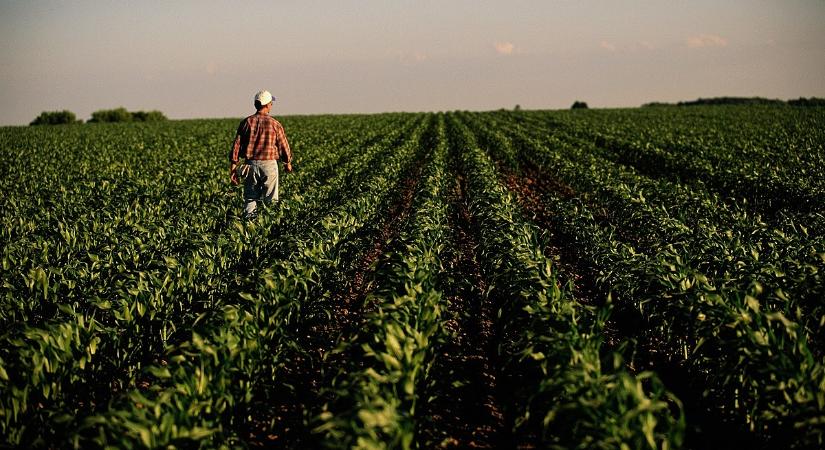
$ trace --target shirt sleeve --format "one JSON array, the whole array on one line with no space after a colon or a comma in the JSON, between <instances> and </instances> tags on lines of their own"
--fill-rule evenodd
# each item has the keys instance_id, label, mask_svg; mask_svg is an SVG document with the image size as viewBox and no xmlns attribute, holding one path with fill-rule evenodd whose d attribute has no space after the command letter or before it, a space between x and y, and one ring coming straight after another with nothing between
<instances>
[{"instance_id":1,"label":"shirt sleeve","mask_svg":"<svg viewBox=\"0 0 825 450\"><path fill-rule=\"evenodd\" d=\"M244 120L239 124L229 157L231 163L237 163L242 151L245 158L245 151L248 144L247 139L249 132L249 128L246 120Z\"/></svg>"},{"instance_id":2,"label":"shirt sleeve","mask_svg":"<svg viewBox=\"0 0 825 450\"><path fill-rule=\"evenodd\" d=\"M285 163L291 163L292 157L292 153L284 130L282 125L278 122L275 122L275 127L276 145L278 146L279 156L282 155L285 159Z\"/></svg>"}]
</instances>

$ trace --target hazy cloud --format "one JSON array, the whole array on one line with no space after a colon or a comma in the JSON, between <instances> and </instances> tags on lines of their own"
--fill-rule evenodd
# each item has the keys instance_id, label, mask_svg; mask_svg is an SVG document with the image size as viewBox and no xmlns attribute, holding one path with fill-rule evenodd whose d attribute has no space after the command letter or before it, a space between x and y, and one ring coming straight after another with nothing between
<instances>
[{"instance_id":1,"label":"hazy cloud","mask_svg":"<svg viewBox=\"0 0 825 450\"><path fill-rule=\"evenodd\" d=\"M600 48L601 48L605 50L613 52L617 49L616 45L610 42L606 41L601 41L600 44Z\"/></svg>"},{"instance_id":2,"label":"hazy cloud","mask_svg":"<svg viewBox=\"0 0 825 450\"><path fill-rule=\"evenodd\" d=\"M686 43L689 48L720 47L724 47L727 46L728 42L727 40L717 35L707 34L696 35L698 36L689 37Z\"/></svg>"},{"instance_id":3,"label":"hazy cloud","mask_svg":"<svg viewBox=\"0 0 825 450\"><path fill-rule=\"evenodd\" d=\"M619 44L609 41L601 41L598 46L604 50L609 52L630 53L645 51L651 51L657 49L657 46L649 41L638 41L634 43L626 44Z\"/></svg>"},{"instance_id":4,"label":"hazy cloud","mask_svg":"<svg viewBox=\"0 0 825 450\"><path fill-rule=\"evenodd\" d=\"M499 42L494 44L494 47L497 53L503 55L509 55L513 53L515 49L514 43L508 42Z\"/></svg>"},{"instance_id":5,"label":"hazy cloud","mask_svg":"<svg viewBox=\"0 0 825 450\"><path fill-rule=\"evenodd\" d=\"M400 62L404 65L413 65L424 62L428 59L427 53L423 51L416 51L412 52L401 52L399 55Z\"/></svg>"}]
</instances>

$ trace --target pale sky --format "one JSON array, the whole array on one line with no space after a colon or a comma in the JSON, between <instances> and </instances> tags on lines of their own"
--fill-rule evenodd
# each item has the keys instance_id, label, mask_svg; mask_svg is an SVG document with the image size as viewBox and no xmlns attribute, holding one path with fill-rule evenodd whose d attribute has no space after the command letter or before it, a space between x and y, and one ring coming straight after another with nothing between
<instances>
[{"instance_id":1,"label":"pale sky","mask_svg":"<svg viewBox=\"0 0 825 450\"><path fill-rule=\"evenodd\" d=\"M159 109L171 118L240 117L250 113L254 92L267 88L278 98L273 115L399 111L484 110L521 106L532 109L568 108L578 98L593 107L637 106L648 101L674 101L716 96L761 96L773 98L825 97L825 0L558 1L353 1L18 1L0 0L0 124L26 124L42 111L69 109L85 120L93 110L123 106L130 110Z\"/></svg>"}]
</instances>

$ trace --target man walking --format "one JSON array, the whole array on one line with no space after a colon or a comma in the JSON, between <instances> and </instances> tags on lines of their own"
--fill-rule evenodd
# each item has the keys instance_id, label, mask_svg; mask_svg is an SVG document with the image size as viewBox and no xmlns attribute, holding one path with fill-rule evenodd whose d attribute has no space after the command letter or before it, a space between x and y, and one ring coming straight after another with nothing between
<instances>
[{"instance_id":1,"label":"man walking","mask_svg":"<svg viewBox=\"0 0 825 450\"><path fill-rule=\"evenodd\" d=\"M278 121L269 115L272 107L273 97L267 90L256 93L254 100L256 113L242 120L237 130L230 155L230 181L235 185L239 184L239 171L244 178L244 216L249 219L256 216L259 203L270 203L278 201L279 180L278 161L282 156L285 160L287 173L292 171L292 154L283 127ZM239 168L238 164L240 156L245 159L245 164Z\"/></svg>"}]
</instances>

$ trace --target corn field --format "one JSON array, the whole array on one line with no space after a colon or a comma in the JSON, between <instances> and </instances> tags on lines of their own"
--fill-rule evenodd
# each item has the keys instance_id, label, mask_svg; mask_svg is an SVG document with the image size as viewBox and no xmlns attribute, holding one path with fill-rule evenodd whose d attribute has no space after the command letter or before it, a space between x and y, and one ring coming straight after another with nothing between
<instances>
[{"instance_id":1,"label":"corn field","mask_svg":"<svg viewBox=\"0 0 825 450\"><path fill-rule=\"evenodd\" d=\"M281 200L247 222L242 217L242 188L229 185L227 156L237 119L71 126L0 128L2 149L0 328L0 447L41 448L549 448L553 449L822 448L825 436L825 109L783 106L699 106L607 110L467 112L283 117L295 157L293 173L281 173Z\"/></svg>"}]
</instances>

